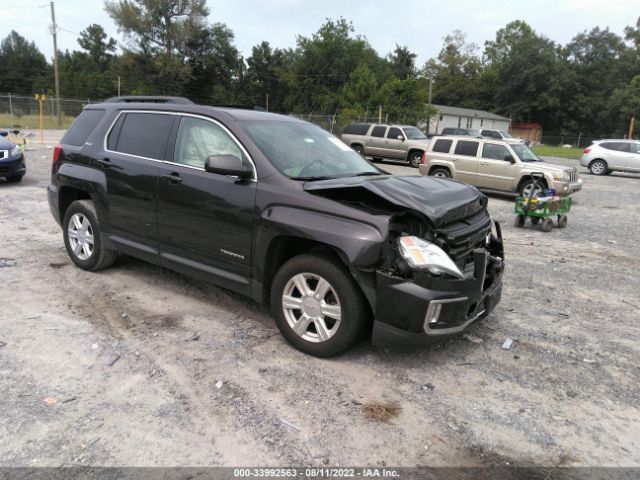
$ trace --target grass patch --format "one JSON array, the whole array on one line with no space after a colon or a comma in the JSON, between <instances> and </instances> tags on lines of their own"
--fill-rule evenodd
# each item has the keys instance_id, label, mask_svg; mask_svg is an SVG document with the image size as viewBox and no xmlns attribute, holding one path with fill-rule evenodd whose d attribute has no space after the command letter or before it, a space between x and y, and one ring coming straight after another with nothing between
<instances>
[{"instance_id":1,"label":"grass patch","mask_svg":"<svg viewBox=\"0 0 640 480\"><path fill-rule=\"evenodd\" d=\"M11 128L15 125L22 129L39 129L39 115L25 115L21 116L13 115L13 125L12 123L10 114L2 113L4 114L0 114L0 128L5 129ZM75 117L69 116L63 116L62 121L62 126L59 126L57 122L57 117L49 115L45 115L43 118L43 125L44 129L68 129L71 124L75 119Z\"/></svg>"},{"instance_id":2,"label":"grass patch","mask_svg":"<svg viewBox=\"0 0 640 480\"><path fill-rule=\"evenodd\" d=\"M548 146L544 145L542 146L538 146L532 147L533 152L540 156L550 156L567 158L574 159L578 159L582 156L583 148L578 148L574 147L570 148L564 148L560 146Z\"/></svg>"},{"instance_id":3,"label":"grass patch","mask_svg":"<svg viewBox=\"0 0 640 480\"><path fill-rule=\"evenodd\" d=\"M387 423L393 418L397 417L401 411L401 407L395 402L367 402L363 406L364 415L369 418L375 420Z\"/></svg>"}]
</instances>

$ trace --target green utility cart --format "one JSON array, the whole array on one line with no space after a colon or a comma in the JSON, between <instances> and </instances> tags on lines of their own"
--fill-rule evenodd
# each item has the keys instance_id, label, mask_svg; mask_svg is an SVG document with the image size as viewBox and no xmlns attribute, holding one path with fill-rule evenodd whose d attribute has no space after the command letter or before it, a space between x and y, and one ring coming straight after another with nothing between
<instances>
[{"instance_id":1,"label":"green utility cart","mask_svg":"<svg viewBox=\"0 0 640 480\"><path fill-rule=\"evenodd\" d=\"M550 198L540 197L535 193L541 193L542 189L538 185L540 181L545 177L541 174L532 174L534 181L531 187L529 195L516 198L515 207L516 218L515 222L516 226L521 227L525 225L527 218L530 218L532 224L537 225L542 221L542 230L549 233L553 228L553 217L557 216L557 226L560 228L565 228L568 221L567 213L571 210L571 197Z\"/></svg>"}]
</instances>

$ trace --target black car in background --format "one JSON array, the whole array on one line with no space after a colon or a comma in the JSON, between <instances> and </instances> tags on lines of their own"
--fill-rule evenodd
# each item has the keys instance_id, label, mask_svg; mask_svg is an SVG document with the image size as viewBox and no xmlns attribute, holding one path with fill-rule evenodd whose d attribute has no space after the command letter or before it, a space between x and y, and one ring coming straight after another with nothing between
<instances>
[{"instance_id":1,"label":"black car in background","mask_svg":"<svg viewBox=\"0 0 640 480\"><path fill-rule=\"evenodd\" d=\"M487 199L474 188L454 181L425 177L387 175L323 129L293 118L259 111L199 106L181 98L138 98L122 97L87 106L55 149L48 196L51 212L62 228L66 250L76 266L95 271L113 264L118 253L128 254L247 295L262 303L269 303L280 331L293 346L315 356L330 356L346 350L365 334L380 344L423 344L449 337L489 314L501 297L503 254L499 225L494 230L486 209Z\"/></svg>"},{"instance_id":2,"label":"black car in background","mask_svg":"<svg viewBox=\"0 0 640 480\"><path fill-rule=\"evenodd\" d=\"M26 166L23 152L20 146L15 144L4 137L3 132L0 132L0 178L4 177L9 182L21 182L26 172Z\"/></svg>"}]
</instances>

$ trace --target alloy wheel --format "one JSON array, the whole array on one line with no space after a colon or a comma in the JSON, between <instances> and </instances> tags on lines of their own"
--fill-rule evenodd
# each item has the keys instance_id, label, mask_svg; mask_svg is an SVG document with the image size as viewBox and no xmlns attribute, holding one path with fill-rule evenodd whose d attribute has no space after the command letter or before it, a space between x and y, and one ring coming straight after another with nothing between
<instances>
[{"instance_id":1,"label":"alloy wheel","mask_svg":"<svg viewBox=\"0 0 640 480\"><path fill-rule=\"evenodd\" d=\"M94 249L94 237L92 227L87 217L81 213L76 213L69 219L68 230L68 237L70 246L73 253L78 259L85 261L89 259L93 253Z\"/></svg>"},{"instance_id":2,"label":"alloy wheel","mask_svg":"<svg viewBox=\"0 0 640 480\"><path fill-rule=\"evenodd\" d=\"M341 324L342 311L339 299L332 285L325 279L317 274L309 273L301 273L294 276L286 283L282 297L282 306L285 318L292 331L305 340L314 343L326 342L336 334Z\"/></svg>"}]
</instances>

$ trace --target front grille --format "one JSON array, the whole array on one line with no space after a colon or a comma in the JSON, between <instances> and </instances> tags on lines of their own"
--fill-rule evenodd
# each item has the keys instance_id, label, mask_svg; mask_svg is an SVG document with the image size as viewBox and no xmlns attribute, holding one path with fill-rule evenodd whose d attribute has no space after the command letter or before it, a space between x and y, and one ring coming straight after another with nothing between
<instances>
[{"instance_id":1,"label":"front grille","mask_svg":"<svg viewBox=\"0 0 640 480\"><path fill-rule=\"evenodd\" d=\"M569 179L570 183L576 183L577 181L577 171L573 170L569 172Z\"/></svg>"},{"instance_id":2,"label":"front grille","mask_svg":"<svg viewBox=\"0 0 640 480\"><path fill-rule=\"evenodd\" d=\"M441 228L437 230L437 242L461 269L473 261L473 249L485 247L486 239L491 230L491 220L485 209L474 215Z\"/></svg>"}]
</instances>

